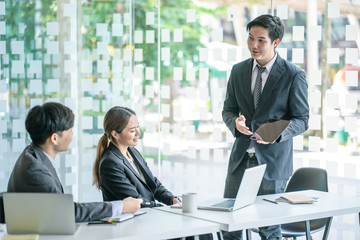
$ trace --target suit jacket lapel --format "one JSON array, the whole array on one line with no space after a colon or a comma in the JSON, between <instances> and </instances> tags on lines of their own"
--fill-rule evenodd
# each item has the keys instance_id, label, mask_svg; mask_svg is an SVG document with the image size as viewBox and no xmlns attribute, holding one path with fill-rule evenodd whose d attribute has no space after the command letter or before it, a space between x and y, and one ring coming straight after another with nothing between
<instances>
[{"instance_id":1,"label":"suit jacket lapel","mask_svg":"<svg viewBox=\"0 0 360 240\"><path fill-rule=\"evenodd\" d=\"M260 97L256 110L254 114L255 115L260 112L261 112L261 109L266 102L267 102L269 97L273 97L271 94L272 91L281 77L284 73L285 69L283 66L284 60L278 55L272 68L268 76L267 80Z\"/></svg>"},{"instance_id":2,"label":"suit jacket lapel","mask_svg":"<svg viewBox=\"0 0 360 240\"><path fill-rule=\"evenodd\" d=\"M156 187L152 178L152 174L147 170L149 169L145 167L139 159L143 158L142 157L141 155L136 152L138 151L133 151L132 148L129 147L129 152L132 154L133 158L143 175L147 185L149 185L151 189L156 189Z\"/></svg>"},{"instance_id":3,"label":"suit jacket lapel","mask_svg":"<svg viewBox=\"0 0 360 240\"><path fill-rule=\"evenodd\" d=\"M128 167L139 180L140 181L144 184L147 185L146 182L144 182L137 172L130 163L120 151L118 148L111 143L110 144L110 145L115 155L124 162L124 165ZM144 175L144 172L143 173ZM144 176L145 178L145 175Z\"/></svg>"},{"instance_id":4,"label":"suit jacket lapel","mask_svg":"<svg viewBox=\"0 0 360 240\"><path fill-rule=\"evenodd\" d=\"M249 109L253 114L255 110L253 98L251 89L252 73L253 59L250 59L247 63L246 67L243 72L244 84L244 86L245 98L247 102L244 106L250 106L250 109ZM237 92L241 92L243 91L239 91Z\"/></svg>"},{"instance_id":5,"label":"suit jacket lapel","mask_svg":"<svg viewBox=\"0 0 360 240\"><path fill-rule=\"evenodd\" d=\"M61 183L56 171L54 167L48 158L43 152L41 148L33 144L33 148L36 155L36 158L42 161L44 165L48 168L51 173L52 173L53 177L59 186L60 186L62 193L64 193L62 184Z\"/></svg>"}]
</instances>

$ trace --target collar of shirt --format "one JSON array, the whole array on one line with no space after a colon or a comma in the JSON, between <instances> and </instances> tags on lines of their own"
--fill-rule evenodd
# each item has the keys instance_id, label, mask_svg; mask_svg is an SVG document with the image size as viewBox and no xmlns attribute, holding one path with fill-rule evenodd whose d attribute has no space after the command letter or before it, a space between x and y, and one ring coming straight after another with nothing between
<instances>
[{"instance_id":1,"label":"collar of shirt","mask_svg":"<svg viewBox=\"0 0 360 240\"><path fill-rule=\"evenodd\" d=\"M132 158L128 158L126 155L125 157L127 160L129 162L136 172L145 183L145 179L142 172L141 171L138 166L137 166Z\"/></svg>"},{"instance_id":2,"label":"collar of shirt","mask_svg":"<svg viewBox=\"0 0 360 240\"><path fill-rule=\"evenodd\" d=\"M55 160L48 154L44 151L42 149L42 152L46 155L48 159L51 163L53 166L55 170L56 168Z\"/></svg>"},{"instance_id":3,"label":"collar of shirt","mask_svg":"<svg viewBox=\"0 0 360 240\"><path fill-rule=\"evenodd\" d=\"M275 51L275 56L264 66L266 69L262 74L262 89L264 88L266 81L271 70L274 64L278 54ZM255 83L258 71L258 68L255 67L258 65L260 66L256 60L254 59L253 63L252 72L251 87L251 91L253 92L255 85Z\"/></svg>"}]
</instances>

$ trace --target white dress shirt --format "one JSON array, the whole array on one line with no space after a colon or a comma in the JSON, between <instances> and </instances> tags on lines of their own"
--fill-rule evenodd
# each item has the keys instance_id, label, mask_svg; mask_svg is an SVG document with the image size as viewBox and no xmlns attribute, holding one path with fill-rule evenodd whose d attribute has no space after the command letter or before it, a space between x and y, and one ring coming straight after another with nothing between
<instances>
[{"instance_id":1,"label":"white dress shirt","mask_svg":"<svg viewBox=\"0 0 360 240\"><path fill-rule=\"evenodd\" d=\"M275 52L275 56L264 66L261 66L266 68L266 70L262 73L261 78L262 76L262 90L263 90L270 72L275 62L277 56L277 52ZM255 66L259 65L260 66L256 60L254 59L252 70L251 87L251 92L253 93L255 86L257 76L258 72L258 68ZM255 148L252 144L253 147L247 149L247 152L250 153L255 153Z\"/></svg>"}]
</instances>

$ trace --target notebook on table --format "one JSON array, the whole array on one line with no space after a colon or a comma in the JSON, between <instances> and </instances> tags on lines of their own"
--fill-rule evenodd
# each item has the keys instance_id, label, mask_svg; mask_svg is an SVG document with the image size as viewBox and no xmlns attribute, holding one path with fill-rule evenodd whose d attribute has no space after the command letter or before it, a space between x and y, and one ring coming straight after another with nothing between
<instances>
[{"instance_id":1,"label":"notebook on table","mask_svg":"<svg viewBox=\"0 0 360 240\"><path fill-rule=\"evenodd\" d=\"M264 174L266 168L266 164L246 169L243 176L236 198L221 198L211 199L203 202L198 205L198 209L210 210L227 211L234 211L249 205L255 202L257 194L261 184Z\"/></svg>"},{"instance_id":2,"label":"notebook on table","mask_svg":"<svg viewBox=\"0 0 360 240\"><path fill-rule=\"evenodd\" d=\"M103 218L99 221L113 223L117 223L121 222L134 218L134 217L142 215L147 213L148 212L144 209L139 209L137 212L133 213L124 213L119 216Z\"/></svg>"},{"instance_id":3,"label":"notebook on table","mask_svg":"<svg viewBox=\"0 0 360 240\"><path fill-rule=\"evenodd\" d=\"M297 193L289 193L281 196L279 196L281 197L275 200L278 202L287 202L293 204L311 204L318 201L318 199L313 197L308 196L303 194Z\"/></svg>"},{"instance_id":4,"label":"notebook on table","mask_svg":"<svg viewBox=\"0 0 360 240\"><path fill-rule=\"evenodd\" d=\"M30 234L63 235L74 234L75 230L75 214L73 198L71 194L43 193L3 193L4 212L6 225L8 234Z\"/></svg>"}]
</instances>

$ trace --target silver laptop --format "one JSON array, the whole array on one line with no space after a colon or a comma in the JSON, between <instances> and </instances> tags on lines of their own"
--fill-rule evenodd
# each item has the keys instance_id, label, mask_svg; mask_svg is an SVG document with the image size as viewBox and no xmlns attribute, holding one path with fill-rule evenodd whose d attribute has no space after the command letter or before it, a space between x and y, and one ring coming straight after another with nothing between
<instances>
[{"instance_id":1,"label":"silver laptop","mask_svg":"<svg viewBox=\"0 0 360 240\"><path fill-rule=\"evenodd\" d=\"M198 209L210 210L227 211L234 211L254 203L263 178L266 167L266 163L262 165L246 169L243 176L236 198L223 198L211 199L201 203L198 205Z\"/></svg>"},{"instance_id":2,"label":"silver laptop","mask_svg":"<svg viewBox=\"0 0 360 240\"><path fill-rule=\"evenodd\" d=\"M43 234L50 235L54 234L58 235L67 234L74 234L75 230L75 214L73 198L71 194L43 193L3 193L4 212L6 225L8 234Z\"/></svg>"}]
</instances>

